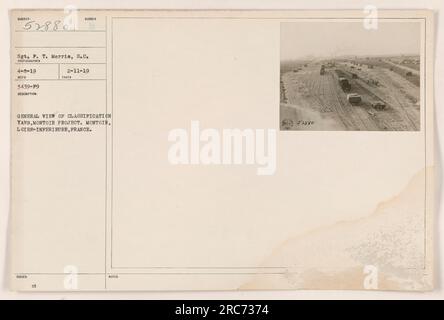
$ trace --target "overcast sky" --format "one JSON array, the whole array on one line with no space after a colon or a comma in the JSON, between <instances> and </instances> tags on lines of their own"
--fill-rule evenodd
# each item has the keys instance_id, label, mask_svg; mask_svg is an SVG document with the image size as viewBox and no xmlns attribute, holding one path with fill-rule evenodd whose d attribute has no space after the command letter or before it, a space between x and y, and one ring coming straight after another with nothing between
<instances>
[{"instance_id":1,"label":"overcast sky","mask_svg":"<svg viewBox=\"0 0 444 320\"><path fill-rule=\"evenodd\" d=\"M420 53L420 22L379 22L377 30L369 30L365 29L362 22L340 22L330 21L328 22L300 22L282 23L281 28L281 60L288 60L305 58L310 56L315 57L330 57L345 55L383 55L416 54Z\"/></svg>"}]
</instances>

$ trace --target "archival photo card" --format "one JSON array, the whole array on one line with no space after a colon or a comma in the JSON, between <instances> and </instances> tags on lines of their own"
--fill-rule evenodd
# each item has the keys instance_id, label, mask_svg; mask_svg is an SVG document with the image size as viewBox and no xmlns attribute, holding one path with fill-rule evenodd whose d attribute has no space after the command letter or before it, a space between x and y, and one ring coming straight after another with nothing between
<instances>
[{"instance_id":1,"label":"archival photo card","mask_svg":"<svg viewBox=\"0 0 444 320\"><path fill-rule=\"evenodd\" d=\"M431 10L378 10L378 18L368 19L364 10L298 11L79 10L71 13L60 10L17 10L10 12L11 181L9 279L11 291L164 291L359 290L425 291L435 289L434 154L434 16Z\"/></svg>"}]
</instances>

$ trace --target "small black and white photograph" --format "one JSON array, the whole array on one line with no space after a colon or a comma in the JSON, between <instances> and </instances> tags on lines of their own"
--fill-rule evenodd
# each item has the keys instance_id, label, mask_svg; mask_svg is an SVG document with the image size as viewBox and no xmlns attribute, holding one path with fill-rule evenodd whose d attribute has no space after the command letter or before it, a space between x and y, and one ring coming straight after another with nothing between
<instances>
[{"instance_id":1,"label":"small black and white photograph","mask_svg":"<svg viewBox=\"0 0 444 320\"><path fill-rule=\"evenodd\" d=\"M420 97L421 75L421 23L417 21L385 21L381 19L376 25L369 27L362 21L321 21L285 22L281 24L280 79L280 130L338 131L421 131L421 112Z\"/></svg>"}]
</instances>

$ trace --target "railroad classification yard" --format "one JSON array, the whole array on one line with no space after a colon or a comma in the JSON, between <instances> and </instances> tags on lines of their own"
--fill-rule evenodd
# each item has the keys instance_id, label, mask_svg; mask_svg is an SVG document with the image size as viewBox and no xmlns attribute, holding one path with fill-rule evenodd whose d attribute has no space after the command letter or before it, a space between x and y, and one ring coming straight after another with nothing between
<instances>
[{"instance_id":1,"label":"railroad classification yard","mask_svg":"<svg viewBox=\"0 0 444 320\"><path fill-rule=\"evenodd\" d=\"M365 131L420 131L420 54L402 54L360 55L354 54L357 50L350 45L358 41L351 41L343 44L344 48L348 45L349 54L340 47L332 46L333 57L315 56L304 59L281 60L280 99L280 126L282 130L342 130ZM355 36L365 39L366 33L372 33L365 30ZM384 31L375 31L380 33L380 38L384 39ZM324 49L320 40L321 45L319 49ZM393 42L393 48L398 44ZM361 50L365 52L365 45ZM381 46L382 51L387 48ZM336 50L343 54L336 54Z\"/></svg>"}]
</instances>

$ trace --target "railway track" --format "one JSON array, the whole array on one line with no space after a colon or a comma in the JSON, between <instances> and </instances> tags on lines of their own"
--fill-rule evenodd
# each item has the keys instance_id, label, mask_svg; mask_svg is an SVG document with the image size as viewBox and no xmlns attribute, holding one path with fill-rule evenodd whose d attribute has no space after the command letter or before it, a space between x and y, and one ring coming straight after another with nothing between
<instances>
[{"instance_id":1,"label":"railway track","mask_svg":"<svg viewBox=\"0 0 444 320\"><path fill-rule=\"evenodd\" d=\"M391 130L395 131L418 130L419 121L415 121L408 113L405 106L400 100L401 98L398 93L399 89L390 91L390 97L382 93L376 93L381 90L377 88L372 88L360 78L353 80L355 88L357 85L360 89L356 91L362 91L365 95L370 97L371 101L382 101L388 107L383 111L375 112L378 116L375 122L381 122L383 126L379 126L381 130ZM381 84L385 87L390 88L394 86L381 79ZM351 74L346 70L340 70L346 75L351 78Z\"/></svg>"},{"instance_id":2,"label":"railway track","mask_svg":"<svg viewBox=\"0 0 444 320\"><path fill-rule=\"evenodd\" d=\"M301 107L301 111L298 116L304 117L303 109L309 112L317 112L321 118L331 122L326 126L335 130L356 130L375 131L386 130L395 131L418 130L419 124L419 112L416 117L417 110L408 96L402 96L409 87L402 87L403 83L392 83L394 79L385 77L373 70L369 74L364 71L359 72L358 78L353 78L351 72L341 65L334 68L341 71L341 76L345 76L352 84L352 92L362 95L362 101L360 105L351 105L346 98L346 94L339 85L338 80L339 75L331 69L327 69L324 75L319 74L319 65L313 65L300 72L287 72L282 79L283 92L281 96L288 104ZM373 101L381 101L387 106L385 110L374 110L371 105ZM363 80L369 77L380 80L380 86L368 84ZM402 86L395 90L397 85ZM337 124L332 126L331 121Z\"/></svg>"}]
</instances>

